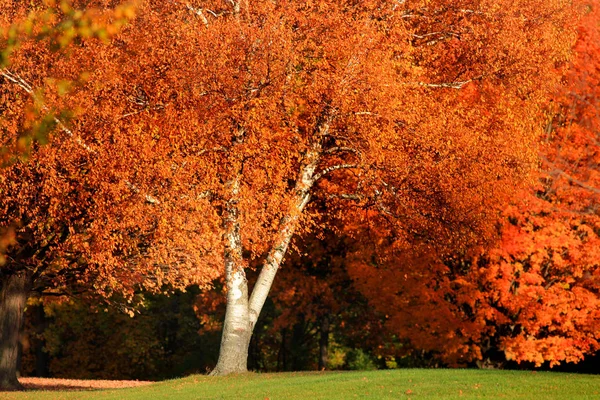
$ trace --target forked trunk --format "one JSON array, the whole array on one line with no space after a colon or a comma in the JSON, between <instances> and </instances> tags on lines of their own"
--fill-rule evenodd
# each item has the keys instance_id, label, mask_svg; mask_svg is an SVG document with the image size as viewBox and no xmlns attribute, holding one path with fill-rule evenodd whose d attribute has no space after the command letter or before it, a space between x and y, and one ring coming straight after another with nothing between
<instances>
[{"instance_id":1,"label":"forked trunk","mask_svg":"<svg viewBox=\"0 0 600 400\"><path fill-rule=\"evenodd\" d=\"M20 272L8 275L0 275L0 377L0 391L8 391L25 390L19 382L17 378L18 366L18 361L19 335L23 320L25 307L30 287L30 277L27 271L20 271Z\"/></svg>"},{"instance_id":2,"label":"forked trunk","mask_svg":"<svg viewBox=\"0 0 600 400\"><path fill-rule=\"evenodd\" d=\"M296 229L300 216L310 200L310 191L314 183L315 172L320 159L322 148L322 138L327 134L329 127L329 119L319 126L317 138L305 155L296 183L288 211L281 220L274 242L262 268L256 283L250 296L243 266L241 232L239 221L238 199L240 186L240 175L227 182L230 196L225 206L224 219L225 264L227 288L227 305L219 357L217 364L211 375L226 375L232 373L242 373L247 371L248 352L252 333L265 302L277 272ZM244 134L242 129L236 140Z\"/></svg>"}]
</instances>

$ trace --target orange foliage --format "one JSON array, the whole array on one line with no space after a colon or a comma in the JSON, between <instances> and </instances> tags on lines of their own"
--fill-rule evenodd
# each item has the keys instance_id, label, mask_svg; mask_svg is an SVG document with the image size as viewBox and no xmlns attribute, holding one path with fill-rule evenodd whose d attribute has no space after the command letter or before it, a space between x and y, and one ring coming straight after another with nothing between
<instances>
[{"instance_id":1,"label":"orange foliage","mask_svg":"<svg viewBox=\"0 0 600 400\"><path fill-rule=\"evenodd\" d=\"M70 101L70 97L77 97L85 87L89 74L85 64L77 64L77 48L106 49L108 33L114 34L118 25L104 22L108 19L120 21L124 12L128 18L134 17L129 7L109 9L106 4L98 4L95 10L90 4L84 14L64 4L59 9L42 15L48 25L32 26L32 34L20 37L19 47L12 49L10 69L2 70L0 92L2 114L0 143L6 160L12 162L4 168L0 177L0 226L13 228L16 232L12 241L3 245L6 255L6 265L2 266L2 274L6 276L26 268L35 282L33 290L61 293L66 289L77 292L91 288L100 294L109 296L116 292L129 296L140 286L153 291L162 290L166 284L176 288L184 288L194 283L205 284L217 275L204 268L200 274L200 266L206 266L208 257L201 263L197 261L210 245L210 241L197 239L198 232L214 229L210 221L203 223L185 216L194 209L173 211L167 207L154 207L150 197L139 196L140 189L120 174L112 163L122 161L117 148L112 152L89 143L89 137L60 121L66 110L77 112L80 104ZM26 6L3 2L5 22L14 22L14 27L34 19L38 6ZM28 161L13 157L27 151L21 139L32 139L28 132L40 133L40 124L49 125L42 133L55 129L56 134L42 139L50 142L45 146L35 145ZM75 28L71 29L63 21L74 21ZM61 42L61 48L53 48L55 41ZM65 35L75 43L63 41ZM111 32L102 33L103 26Z\"/></svg>"},{"instance_id":2,"label":"orange foliage","mask_svg":"<svg viewBox=\"0 0 600 400\"><path fill-rule=\"evenodd\" d=\"M501 240L495 248L479 254L456 253L442 258L432 257L404 260L393 256L377 273L369 265L356 262L352 267L358 284L365 293L376 292L372 302L375 307L393 316L387 323L389 328L408 340L414 348L430 351L448 364L461 365L476 361L481 366L499 365L507 361L530 362L538 366L546 362L552 367L562 362L576 362L599 349L598 332L600 324L600 216L598 209L600 182L598 171L600 156L598 85L600 77L600 4L593 2L581 22L578 40L574 48L575 56L565 76L565 83L554 98L553 117L542 136L541 159L542 166L538 183L533 188L521 192L519 201L504 210L499 226ZM382 299L381 293L390 291L389 295Z\"/></svg>"},{"instance_id":3,"label":"orange foliage","mask_svg":"<svg viewBox=\"0 0 600 400\"><path fill-rule=\"evenodd\" d=\"M26 41L13 54L12 73L22 79L20 86L4 81L0 89L6 108L1 130L2 144L14 142L20 129L34 122L34 100L23 92L23 86L44 90L47 108L74 111L74 123L33 154L29 164L18 163L0 177L2 223L19 219L18 243L6 268L29 265L57 286L70 276L80 285L108 294L114 291L129 293L137 286L158 290L165 284L177 287L208 282L219 274L224 262L229 268L227 286L246 284L242 269L269 253L264 270L276 270L293 232L338 218L354 228L388 219L393 222L392 254L414 244L416 250L443 254L486 242L493 234L498 205L506 202L529 178L537 159L536 145L545 97L561 78L555 67L567 59L571 44L572 8L567 0L489 1L270 1L242 2L204 1L200 6L182 1L139 1L137 17L106 45L96 38L85 38L54 54L37 41ZM114 1L74 1L103 10ZM60 79L80 82L65 90L51 90ZM234 288L240 305L249 290ZM305 204L312 198L320 202L305 211ZM383 299L393 295L394 289L379 292Z\"/></svg>"}]
</instances>

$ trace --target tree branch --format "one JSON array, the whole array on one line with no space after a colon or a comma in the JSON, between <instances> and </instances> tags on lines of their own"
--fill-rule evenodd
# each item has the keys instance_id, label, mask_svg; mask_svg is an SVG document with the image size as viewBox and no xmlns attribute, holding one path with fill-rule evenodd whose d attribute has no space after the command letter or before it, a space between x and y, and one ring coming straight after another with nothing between
<instances>
[{"instance_id":1,"label":"tree branch","mask_svg":"<svg viewBox=\"0 0 600 400\"><path fill-rule=\"evenodd\" d=\"M209 24L207 19L203 12L203 9L201 8L196 8L190 5L191 4L186 4L187 9L199 16L205 26L208 27Z\"/></svg>"},{"instance_id":2,"label":"tree branch","mask_svg":"<svg viewBox=\"0 0 600 400\"><path fill-rule=\"evenodd\" d=\"M324 176L329 173L336 170L343 169L357 168L360 167L356 164L340 164L332 166L331 166L324 169L319 173L317 173L313 178L314 183Z\"/></svg>"},{"instance_id":3,"label":"tree branch","mask_svg":"<svg viewBox=\"0 0 600 400\"><path fill-rule=\"evenodd\" d=\"M438 83L414 82L407 83L404 85L417 86L433 88L443 88L460 89L467 84L476 80L481 80L483 77L483 75L480 75L473 78L463 81L446 82Z\"/></svg>"},{"instance_id":4,"label":"tree branch","mask_svg":"<svg viewBox=\"0 0 600 400\"><path fill-rule=\"evenodd\" d=\"M563 170L557 168L551 171L546 172L552 176L562 176L570 182L578 186L591 192L596 194L600 194L600 189L593 186L589 185L582 181L570 175Z\"/></svg>"},{"instance_id":5,"label":"tree branch","mask_svg":"<svg viewBox=\"0 0 600 400\"><path fill-rule=\"evenodd\" d=\"M547 170L547 174L554 177L561 176L568 180L568 181L589 191L596 194L600 194L600 188L595 187L588 184L572 176L566 172L562 169L558 168L555 163L554 163L544 156L540 156L540 159L555 169L548 171Z\"/></svg>"}]
</instances>

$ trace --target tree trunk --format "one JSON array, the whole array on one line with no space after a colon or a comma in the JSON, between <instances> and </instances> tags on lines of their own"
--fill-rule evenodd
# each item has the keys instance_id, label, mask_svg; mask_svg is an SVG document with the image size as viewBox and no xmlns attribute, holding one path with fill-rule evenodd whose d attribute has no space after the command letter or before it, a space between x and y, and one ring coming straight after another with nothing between
<instances>
[{"instance_id":1,"label":"tree trunk","mask_svg":"<svg viewBox=\"0 0 600 400\"><path fill-rule=\"evenodd\" d=\"M283 328L281 332L281 343L280 348L278 354L277 367L277 371L286 371L287 369L287 350L286 345L287 329Z\"/></svg>"},{"instance_id":2,"label":"tree trunk","mask_svg":"<svg viewBox=\"0 0 600 400\"><path fill-rule=\"evenodd\" d=\"M25 390L18 381L17 376L19 345L19 333L23 322L24 312L30 286L30 277L27 271L21 271L13 274L1 276L0 299L0 391L8 391Z\"/></svg>"},{"instance_id":3,"label":"tree trunk","mask_svg":"<svg viewBox=\"0 0 600 400\"><path fill-rule=\"evenodd\" d=\"M223 375L247 372L248 351L252 332L249 316L248 285L243 266L241 237L239 221L239 212L237 207L239 191L239 176L229 182L230 197L225 206L224 219L224 234L225 250L224 254L227 290L226 314L224 322L218 362L211 375Z\"/></svg>"},{"instance_id":4,"label":"tree trunk","mask_svg":"<svg viewBox=\"0 0 600 400\"><path fill-rule=\"evenodd\" d=\"M328 358L328 350L329 338L330 326L329 319L328 315L324 315L321 320L320 333L319 350L319 370L324 370L327 368Z\"/></svg>"},{"instance_id":5,"label":"tree trunk","mask_svg":"<svg viewBox=\"0 0 600 400\"><path fill-rule=\"evenodd\" d=\"M33 352L35 355L35 377L49 377L49 355L45 350L45 344L44 333L48 325L48 319L45 313L43 304L39 303L32 307L32 318L33 336L31 341Z\"/></svg>"},{"instance_id":6,"label":"tree trunk","mask_svg":"<svg viewBox=\"0 0 600 400\"><path fill-rule=\"evenodd\" d=\"M243 269L234 274L231 288L228 288L227 299L226 314L223 329L218 362L211 374L219 376L234 373L242 373L247 372L248 351L252 332L250 327L248 307L248 295L247 282L243 274Z\"/></svg>"},{"instance_id":7,"label":"tree trunk","mask_svg":"<svg viewBox=\"0 0 600 400\"><path fill-rule=\"evenodd\" d=\"M227 289L227 298L226 313L218 362L211 375L223 375L247 372L248 354L251 336L259 315L263 307L277 272L297 227L299 219L311 197L311 190L314 184L315 172L321 158L323 137L328 134L330 117L318 126L316 139L305 154L294 189L294 194L287 212L280 221L279 228L270 251L262 267L256 283L250 296L243 266L241 231L238 206L242 165L237 169L238 174L226 183L230 195L225 205L223 217L224 222L225 266ZM244 131L241 127L233 139L234 146L243 142Z\"/></svg>"}]
</instances>

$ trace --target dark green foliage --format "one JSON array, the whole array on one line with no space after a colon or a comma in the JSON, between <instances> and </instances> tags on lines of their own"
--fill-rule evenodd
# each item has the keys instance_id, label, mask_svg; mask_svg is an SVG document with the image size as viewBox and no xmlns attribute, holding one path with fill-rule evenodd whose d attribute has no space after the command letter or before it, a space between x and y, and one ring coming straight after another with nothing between
<instances>
[{"instance_id":1,"label":"dark green foliage","mask_svg":"<svg viewBox=\"0 0 600 400\"><path fill-rule=\"evenodd\" d=\"M377 365L371 356L366 352L361 349L354 349L346 354L346 368L350 370L373 370L377 369Z\"/></svg>"},{"instance_id":2,"label":"dark green foliage","mask_svg":"<svg viewBox=\"0 0 600 400\"><path fill-rule=\"evenodd\" d=\"M202 373L215 364L219 341L218 333L199 335L201 326L192 308L193 301L198 290L191 290L186 293L175 293L171 297L161 296L147 297L144 301L145 305L133 318L119 310L117 305L109 306L95 306L80 300L45 305L46 314L50 322L42 335L50 358L49 371L55 377L109 379L136 379L155 380L175 377L193 373ZM34 374L35 357L30 353L36 350L32 347L25 351L23 370L24 374ZM29 320L34 317L28 312Z\"/></svg>"}]
</instances>

